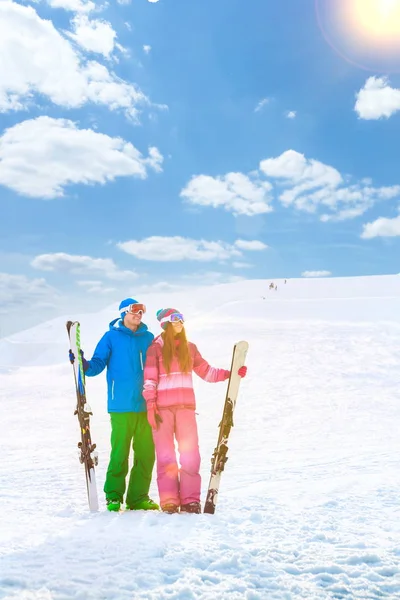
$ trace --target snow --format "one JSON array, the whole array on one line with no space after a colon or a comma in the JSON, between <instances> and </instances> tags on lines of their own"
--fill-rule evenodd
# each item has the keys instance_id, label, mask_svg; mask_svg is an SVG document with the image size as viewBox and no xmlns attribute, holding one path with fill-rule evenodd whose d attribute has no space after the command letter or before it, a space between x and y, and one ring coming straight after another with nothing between
<instances>
[{"instance_id":1,"label":"snow","mask_svg":"<svg viewBox=\"0 0 400 600\"><path fill-rule=\"evenodd\" d=\"M91 315L68 315L0 341L0 599L13 600L255 600L400 598L400 469L399 446L400 408L400 276L276 281L279 290L268 290L269 281L245 281L171 294L148 294L146 321L154 333L159 331L154 314L162 305L174 306L186 313L188 334L211 364L229 369L233 343L241 339L249 340L248 375L241 385L224 475L215 515L174 515L140 512L107 513L102 492L109 452L109 418L106 414L105 374L87 381L89 400L93 410L92 433L100 454L96 477L101 504L99 513L88 512L83 469L76 454L79 431L74 411L73 371L67 360L68 342L64 323L69 318L81 320L83 347L88 358L116 312L111 308ZM216 441L226 384L207 384L196 377L204 502L211 455ZM150 494L158 499L155 475Z\"/></svg>"}]
</instances>

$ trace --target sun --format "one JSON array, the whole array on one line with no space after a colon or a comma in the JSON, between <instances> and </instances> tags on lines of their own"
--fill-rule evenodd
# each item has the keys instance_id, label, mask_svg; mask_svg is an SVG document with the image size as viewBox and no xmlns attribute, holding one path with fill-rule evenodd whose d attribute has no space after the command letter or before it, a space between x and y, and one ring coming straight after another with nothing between
<instances>
[{"instance_id":1,"label":"sun","mask_svg":"<svg viewBox=\"0 0 400 600\"><path fill-rule=\"evenodd\" d=\"M326 40L341 57L356 66L379 73L400 72L400 0L315 0L317 22Z\"/></svg>"},{"instance_id":2,"label":"sun","mask_svg":"<svg viewBox=\"0 0 400 600\"><path fill-rule=\"evenodd\" d=\"M358 33L369 38L371 42L378 42L389 43L395 38L397 42L400 35L400 0L348 0L346 3L351 25Z\"/></svg>"}]
</instances>

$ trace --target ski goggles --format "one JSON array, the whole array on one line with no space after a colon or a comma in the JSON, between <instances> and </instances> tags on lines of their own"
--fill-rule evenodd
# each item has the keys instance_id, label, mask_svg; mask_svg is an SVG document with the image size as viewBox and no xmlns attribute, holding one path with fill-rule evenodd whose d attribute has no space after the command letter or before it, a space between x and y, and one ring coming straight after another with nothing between
<instances>
[{"instance_id":1,"label":"ski goggles","mask_svg":"<svg viewBox=\"0 0 400 600\"><path fill-rule=\"evenodd\" d=\"M166 323L168 322L175 323L179 322L184 323L184 317L182 313L172 313L172 314L165 317L160 320L160 324Z\"/></svg>"},{"instance_id":2,"label":"ski goggles","mask_svg":"<svg viewBox=\"0 0 400 600\"><path fill-rule=\"evenodd\" d=\"M121 314L125 314L125 312L132 314L142 315L146 312L146 308L144 304L136 303L135 303L121 309Z\"/></svg>"}]
</instances>

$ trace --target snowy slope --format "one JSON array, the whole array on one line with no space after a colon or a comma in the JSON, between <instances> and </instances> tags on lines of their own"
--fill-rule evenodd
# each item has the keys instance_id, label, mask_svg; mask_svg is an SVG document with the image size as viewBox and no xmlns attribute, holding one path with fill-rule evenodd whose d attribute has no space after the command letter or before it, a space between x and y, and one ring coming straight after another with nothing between
<instances>
[{"instance_id":1,"label":"snowy slope","mask_svg":"<svg viewBox=\"0 0 400 600\"><path fill-rule=\"evenodd\" d=\"M83 472L75 451L79 433L75 416L72 370L66 359L68 345L65 328L66 317L81 319L83 346L88 357L116 311L111 308L97 314L68 316L0 341L0 453L0 599L45 600L163 600L220 599L234 600L356 598L400 598L400 454L400 276L362 278L277 281L278 291L268 291L269 281L246 281L176 294L149 295L145 299L149 312L145 321L158 333L154 311L167 303L187 313L187 330L206 358L215 366L229 367L233 342L243 338L249 340L248 376L242 383L216 515L174 515L135 513L107 514L102 492L109 451L109 425L105 405L105 375L88 380L88 393L94 413L92 431L99 450L98 485L102 511L91 515L87 509ZM196 379L204 498L226 384L211 385ZM155 477L150 491L157 500Z\"/></svg>"},{"instance_id":2,"label":"snowy slope","mask_svg":"<svg viewBox=\"0 0 400 600\"><path fill-rule=\"evenodd\" d=\"M222 322L227 323L234 321L243 333L248 328L240 322L258 319L272 321L314 320L354 322L400 322L400 275L367 277L312 279L290 279L285 286L284 280L273 280L278 287L277 291L268 290L270 280L252 280L193 289L186 292L152 293L139 298L148 308L145 321L153 331L158 331L159 327L155 315L156 311L167 304L184 312L187 318L189 331L195 334ZM62 363L65 359L65 322L70 319L79 320L83 323L83 346L93 347L104 332L109 322L118 316L115 305L94 314L69 314L52 320L33 328L6 338L0 338L0 369L18 366L36 366Z\"/></svg>"}]
</instances>

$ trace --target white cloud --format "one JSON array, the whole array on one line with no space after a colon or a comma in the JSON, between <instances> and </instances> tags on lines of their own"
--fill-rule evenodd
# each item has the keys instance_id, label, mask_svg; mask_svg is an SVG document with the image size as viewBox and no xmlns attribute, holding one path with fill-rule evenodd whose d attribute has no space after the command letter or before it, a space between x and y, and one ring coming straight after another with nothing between
<instances>
[{"instance_id":1,"label":"white cloud","mask_svg":"<svg viewBox=\"0 0 400 600\"><path fill-rule=\"evenodd\" d=\"M163 171L161 166L163 162L163 157L159 150L155 147L150 147L149 150L149 157L146 159L144 159L147 167L151 167L154 171L159 172Z\"/></svg>"},{"instance_id":2,"label":"white cloud","mask_svg":"<svg viewBox=\"0 0 400 600\"><path fill-rule=\"evenodd\" d=\"M297 114L297 112L295 111L289 111L286 113L286 117L289 119L292 119L296 118Z\"/></svg>"},{"instance_id":3,"label":"white cloud","mask_svg":"<svg viewBox=\"0 0 400 600\"><path fill-rule=\"evenodd\" d=\"M363 88L357 93L356 98L355 110L361 119L370 120L376 120L384 117L388 118L400 110L400 89L392 88L386 78L370 77L366 82Z\"/></svg>"},{"instance_id":4,"label":"white cloud","mask_svg":"<svg viewBox=\"0 0 400 600\"><path fill-rule=\"evenodd\" d=\"M0 303L2 310L9 310L16 308L21 311L28 309L52 306L56 300L57 296L56 290L52 287L42 278L31 279L23 275L13 275L6 273L0 273Z\"/></svg>"},{"instance_id":5,"label":"white cloud","mask_svg":"<svg viewBox=\"0 0 400 600\"><path fill-rule=\"evenodd\" d=\"M325 270L321 270L319 271L305 271L302 273L302 277L310 278L321 277L326 277L331 275L333 274L329 271Z\"/></svg>"},{"instance_id":6,"label":"white cloud","mask_svg":"<svg viewBox=\"0 0 400 600\"><path fill-rule=\"evenodd\" d=\"M270 99L268 98L264 98L257 104L254 110L254 112L260 112L270 101Z\"/></svg>"},{"instance_id":7,"label":"white cloud","mask_svg":"<svg viewBox=\"0 0 400 600\"><path fill-rule=\"evenodd\" d=\"M368 223L363 226L363 231L361 237L365 239L369 239L377 237L393 237L400 236L400 215L392 219L388 218L381 217L372 222Z\"/></svg>"},{"instance_id":8,"label":"white cloud","mask_svg":"<svg viewBox=\"0 0 400 600\"><path fill-rule=\"evenodd\" d=\"M124 47L120 44L117 41L115 44L115 49L119 51L124 57L126 59L130 58L131 54L129 48ZM117 62L119 62L116 56L114 55L111 57ZM160 105L157 105L157 108L160 108ZM162 105L161 108L164 108Z\"/></svg>"},{"instance_id":9,"label":"white cloud","mask_svg":"<svg viewBox=\"0 0 400 600\"><path fill-rule=\"evenodd\" d=\"M128 281L139 277L134 271L120 270L116 265L112 259L93 258L89 256L81 255L72 255L60 252L58 253L44 254L36 256L31 262L31 266L39 270L48 271L55 271L60 273L83 274L97 274L114 281L123 280Z\"/></svg>"},{"instance_id":10,"label":"white cloud","mask_svg":"<svg viewBox=\"0 0 400 600\"><path fill-rule=\"evenodd\" d=\"M22 122L6 130L0 139L0 183L26 196L51 199L63 195L65 186L73 184L103 184L120 176L134 176L142 179L146 178L148 168L161 171L162 156L156 148L149 148L149 157L145 158L132 144L119 138L113 138L89 129L78 129L70 120L39 117L36 119Z\"/></svg>"},{"instance_id":11,"label":"white cloud","mask_svg":"<svg viewBox=\"0 0 400 600\"><path fill-rule=\"evenodd\" d=\"M148 0L148 2L152 3L156 3L160 0Z\"/></svg>"},{"instance_id":12,"label":"white cloud","mask_svg":"<svg viewBox=\"0 0 400 600\"><path fill-rule=\"evenodd\" d=\"M249 241L251 240L238 240L234 243L236 247L242 250L254 251L258 251L263 250L268 248L268 246L262 242L257 240Z\"/></svg>"},{"instance_id":13,"label":"white cloud","mask_svg":"<svg viewBox=\"0 0 400 600\"><path fill-rule=\"evenodd\" d=\"M354 208L340 210L337 214L321 214L320 220L323 222L333 221L337 222L355 218L362 215L366 210L366 205L364 204L357 207L352 207Z\"/></svg>"},{"instance_id":14,"label":"white cloud","mask_svg":"<svg viewBox=\"0 0 400 600\"><path fill-rule=\"evenodd\" d=\"M77 13L88 13L94 10L96 7L95 3L89 0L88 1L82 0L47 0L47 3L53 8L60 8L69 11Z\"/></svg>"},{"instance_id":15,"label":"white cloud","mask_svg":"<svg viewBox=\"0 0 400 600\"><path fill-rule=\"evenodd\" d=\"M143 45L143 49L146 54L149 54L152 48L150 45Z\"/></svg>"},{"instance_id":16,"label":"white cloud","mask_svg":"<svg viewBox=\"0 0 400 600\"><path fill-rule=\"evenodd\" d=\"M79 14L72 19L71 23L73 28L73 32L66 32L68 36L72 39L85 50L88 51L101 54L108 58L114 50L116 33L109 22L97 19L93 20L89 19L87 15Z\"/></svg>"},{"instance_id":17,"label":"white cloud","mask_svg":"<svg viewBox=\"0 0 400 600\"><path fill-rule=\"evenodd\" d=\"M172 237L153 236L142 240L134 240L118 243L116 246L125 252L143 260L166 262L173 261L193 260L198 261L225 261L232 257L238 257L242 256L242 251L260 251L269 248L263 242L256 240L236 240L233 245L220 241L215 241L197 240L178 236Z\"/></svg>"},{"instance_id":18,"label":"white cloud","mask_svg":"<svg viewBox=\"0 0 400 600\"><path fill-rule=\"evenodd\" d=\"M79 286L86 288L87 293L93 293L105 295L112 292L116 291L116 288L106 287L104 286L103 282L94 280L80 280L76 282Z\"/></svg>"},{"instance_id":19,"label":"white cloud","mask_svg":"<svg viewBox=\"0 0 400 600\"><path fill-rule=\"evenodd\" d=\"M261 171L269 177L285 179L289 181L297 186L295 195L303 191L323 186L335 187L342 183L342 178L339 172L334 168L312 159L306 159L304 155L292 150L288 150L278 157L268 159L261 161L260 166ZM290 204L292 201L288 198L286 203Z\"/></svg>"},{"instance_id":20,"label":"white cloud","mask_svg":"<svg viewBox=\"0 0 400 600\"><path fill-rule=\"evenodd\" d=\"M392 199L400 196L400 185L374 187L370 178L365 177L353 183L350 176L341 174L336 168L314 159L309 159L297 151L287 150L279 156L260 161L259 170L250 171L247 175L239 172L214 177L206 175L193 176L180 195L189 203L193 205L223 208L236 216L240 215L253 216L271 212L273 198L275 194L284 207L294 207L301 212L316 213L321 209L325 210L319 217L321 221L342 221L360 216L378 202ZM269 180L262 180L262 174Z\"/></svg>"},{"instance_id":21,"label":"white cloud","mask_svg":"<svg viewBox=\"0 0 400 600\"><path fill-rule=\"evenodd\" d=\"M234 246L221 241L217 241L195 240L178 236L170 237L153 236L140 241L134 240L118 243L116 246L125 252L143 260L165 262L171 262L187 260L202 261L224 261L236 256L241 256L241 252Z\"/></svg>"},{"instance_id":22,"label":"white cloud","mask_svg":"<svg viewBox=\"0 0 400 600\"><path fill-rule=\"evenodd\" d=\"M2 0L0 4L0 66L0 111L20 110L30 105L35 94L40 94L56 105L68 108L78 108L89 102L106 106L111 110L123 109L129 117L137 119L139 105L149 104L148 98L135 86L122 80L96 61L86 61L73 49L71 44L56 30L51 21L41 19L32 6L23 6L9 0ZM106 39L102 47L104 51L109 43Z\"/></svg>"},{"instance_id":23,"label":"white cloud","mask_svg":"<svg viewBox=\"0 0 400 600\"><path fill-rule=\"evenodd\" d=\"M238 261L236 261L232 263L232 267L240 269L241 268L251 268L254 266L250 263Z\"/></svg>"},{"instance_id":24,"label":"white cloud","mask_svg":"<svg viewBox=\"0 0 400 600\"><path fill-rule=\"evenodd\" d=\"M336 169L313 159L306 159L304 155L292 150L288 150L278 157L264 160L260 164L260 170L268 177L279 180L280 184L287 188L278 196L282 204L287 207L293 205L299 210L311 213L315 213L319 207L331 210L332 214L324 214L320 217L322 221L335 220L343 220L356 217L361 215L378 201L392 199L400 195L400 186L396 186L376 188L362 181L351 185L345 185L346 181Z\"/></svg>"},{"instance_id":25,"label":"white cloud","mask_svg":"<svg viewBox=\"0 0 400 600\"><path fill-rule=\"evenodd\" d=\"M194 205L209 206L216 208L222 208L236 215L246 215L251 216L271 212L270 197L271 184L267 182L253 181L246 175L241 173L230 173L221 177L213 177L205 175L194 176L189 182L187 186L182 190L180 196L186 199L187 202Z\"/></svg>"}]
</instances>

